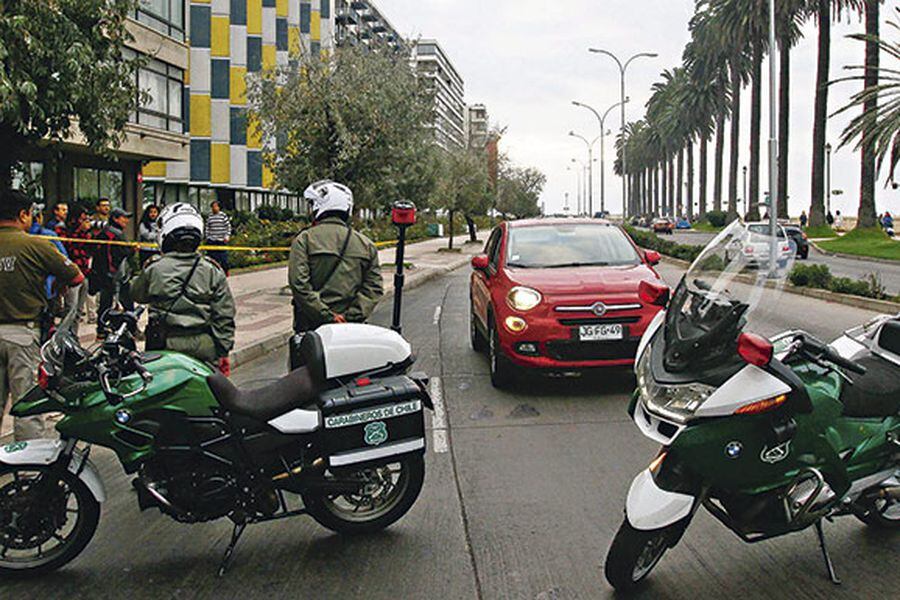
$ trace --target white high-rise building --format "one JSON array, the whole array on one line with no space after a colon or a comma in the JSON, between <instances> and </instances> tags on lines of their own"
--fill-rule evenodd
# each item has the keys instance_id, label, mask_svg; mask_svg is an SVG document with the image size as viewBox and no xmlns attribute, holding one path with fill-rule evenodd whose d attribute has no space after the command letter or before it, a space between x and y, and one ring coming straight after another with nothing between
<instances>
[{"instance_id":1,"label":"white high-rise building","mask_svg":"<svg viewBox=\"0 0 900 600\"><path fill-rule=\"evenodd\" d=\"M466 132L467 124L466 105L464 99L464 83L461 77L438 42L432 39L425 39L415 42L412 48L412 58L419 76L429 79L435 92L435 119L433 125L436 143L444 149L465 148L468 144Z\"/></svg>"}]
</instances>

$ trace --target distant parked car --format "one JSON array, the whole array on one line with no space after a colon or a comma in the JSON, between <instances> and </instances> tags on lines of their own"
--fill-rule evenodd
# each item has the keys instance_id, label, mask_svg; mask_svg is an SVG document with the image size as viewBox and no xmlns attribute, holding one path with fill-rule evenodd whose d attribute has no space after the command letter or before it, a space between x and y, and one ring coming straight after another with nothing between
<instances>
[{"instance_id":1,"label":"distant parked car","mask_svg":"<svg viewBox=\"0 0 900 600\"><path fill-rule=\"evenodd\" d=\"M796 245L797 257L806 260L809 255L809 244L807 235L802 230L799 226L793 225L786 225L783 228L788 237Z\"/></svg>"},{"instance_id":2,"label":"distant parked car","mask_svg":"<svg viewBox=\"0 0 900 600\"><path fill-rule=\"evenodd\" d=\"M687 219L682 217L677 221L676 225L676 229L683 230L692 229L691 223Z\"/></svg>"},{"instance_id":3,"label":"distant parked car","mask_svg":"<svg viewBox=\"0 0 900 600\"><path fill-rule=\"evenodd\" d=\"M667 217L659 217L661 218L654 219L651 225L651 228L654 233L673 234L675 229L675 224L674 219Z\"/></svg>"},{"instance_id":4,"label":"distant parked car","mask_svg":"<svg viewBox=\"0 0 900 600\"><path fill-rule=\"evenodd\" d=\"M726 263L739 253L743 254L748 265L757 266L765 265L769 261L770 245L770 226L768 222L752 222L746 224L746 235L741 239L735 239L731 247L726 252L725 257ZM777 243L776 250L778 254L777 258L779 262L785 261L792 257L794 251L792 242L788 237L783 226L778 225L776 229Z\"/></svg>"}]
</instances>

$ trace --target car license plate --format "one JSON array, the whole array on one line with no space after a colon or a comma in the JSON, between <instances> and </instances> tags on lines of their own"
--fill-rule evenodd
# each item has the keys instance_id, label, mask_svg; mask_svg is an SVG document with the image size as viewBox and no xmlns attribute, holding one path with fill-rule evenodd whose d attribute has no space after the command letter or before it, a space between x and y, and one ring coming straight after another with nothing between
<instances>
[{"instance_id":1,"label":"car license plate","mask_svg":"<svg viewBox=\"0 0 900 600\"><path fill-rule=\"evenodd\" d=\"M623 326L620 324L598 324L596 325L583 325L579 327L579 340L584 341L623 340Z\"/></svg>"}]
</instances>

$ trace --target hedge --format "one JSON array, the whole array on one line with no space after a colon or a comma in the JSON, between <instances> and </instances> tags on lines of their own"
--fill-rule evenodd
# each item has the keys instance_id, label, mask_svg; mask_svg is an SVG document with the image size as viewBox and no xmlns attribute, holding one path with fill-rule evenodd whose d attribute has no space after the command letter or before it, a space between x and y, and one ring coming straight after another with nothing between
<instances>
[{"instance_id":1,"label":"hedge","mask_svg":"<svg viewBox=\"0 0 900 600\"><path fill-rule=\"evenodd\" d=\"M871 273L862 279L858 280L845 277L834 277L827 265L807 265L799 264L794 266L789 278L790 282L795 286L822 289L838 293L847 294L882 300L900 301L900 296L892 298L886 291L877 273Z\"/></svg>"},{"instance_id":2,"label":"hedge","mask_svg":"<svg viewBox=\"0 0 900 600\"><path fill-rule=\"evenodd\" d=\"M668 256L690 262L693 262L704 248L700 246L680 244L670 241L662 239L654 233L638 230L632 227L626 225L625 228L627 232L638 246L647 249L654 250Z\"/></svg>"}]
</instances>

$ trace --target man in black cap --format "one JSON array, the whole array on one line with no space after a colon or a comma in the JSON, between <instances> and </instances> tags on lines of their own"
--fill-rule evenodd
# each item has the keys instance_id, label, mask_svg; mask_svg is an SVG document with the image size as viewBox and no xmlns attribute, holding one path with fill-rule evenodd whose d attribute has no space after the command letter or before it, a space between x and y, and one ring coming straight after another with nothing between
<instances>
[{"instance_id":1,"label":"man in black cap","mask_svg":"<svg viewBox=\"0 0 900 600\"><path fill-rule=\"evenodd\" d=\"M93 252L90 284L91 290L99 293L98 321L97 326L97 340L105 339L107 332L102 323L104 313L112 307L115 294L115 285L114 280L123 260L128 260L134 252L134 248L128 244L124 233L133 214L117 207L110 211L108 223L96 234L95 239L111 243L105 244L97 244ZM126 310L133 310L133 305L126 285L120 292L120 302Z\"/></svg>"}]
</instances>

